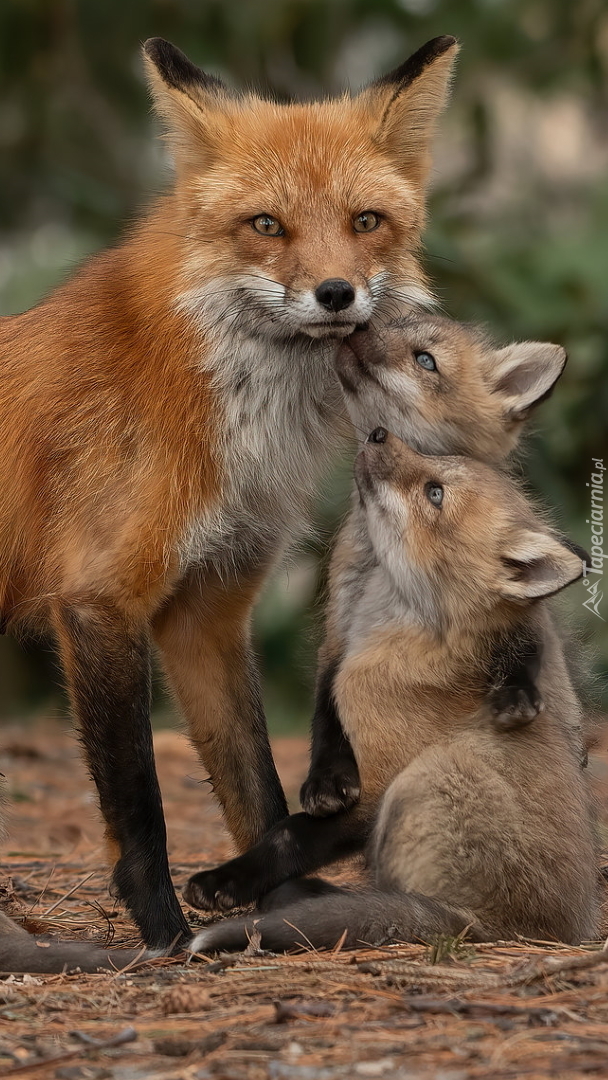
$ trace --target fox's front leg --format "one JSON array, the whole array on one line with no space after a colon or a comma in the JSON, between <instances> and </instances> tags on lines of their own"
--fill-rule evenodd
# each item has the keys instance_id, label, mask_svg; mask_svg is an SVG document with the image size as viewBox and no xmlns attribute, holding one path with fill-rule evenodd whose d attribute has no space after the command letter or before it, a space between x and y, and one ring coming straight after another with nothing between
<instances>
[{"instance_id":1,"label":"fox's front leg","mask_svg":"<svg viewBox=\"0 0 608 1080\"><path fill-rule=\"evenodd\" d=\"M257 589L240 587L231 590L195 577L181 588L155 620L155 635L162 652L165 667L186 719L191 739L212 780L214 790L223 808L227 824L239 851L245 851L259 840L266 831L287 814L287 805L272 756L262 703L257 669L250 641L251 610Z\"/></svg>"},{"instance_id":2,"label":"fox's front leg","mask_svg":"<svg viewBox=\"0 0 608 1080\"><path fill-rule=\"evenodd\" d=\"M98 788L101 809L106 823L106 836L114 864L113 881L148 946L163 949L174 946L189 935L189 928L172 886L166 848L166 830L154 759L150 719L150 645L146 626L132 622L112 604L80 603L59 605L55 613L55 625L70 696L90 772Z\"/></svg>"},{"instance_id":3,"label":"fox's front leg","mask_svg":"<svg viewBox=\"0 0 608 1080\"><path fill-rule=\"evenodd\" d=\"M339 663L334 661L320 662L315 701L315 710L312 722L311 761L308 775L301 788L300 797L303 810L312 816L325 817L347 809L358 801L360 794L360 784L358 768L350 742L341 725L333 695L333 683Z\"/></svg>"},{"instance_id":4,"label":"fox's front leg","mask_svg":"<svg viewBox=\"0 0 608 1080\"><path fill-rule=\"evenodd\" d=\"M316 871L322 867L363 850L370 836L375 815L375 806L359 804L349 811L324 818L314 818L304 813L293 814L279 822L250 850L212 870L200 872L191 877L184 889L184 898L192 907L211 910L225 910L255 902L286 881Z\"/></svg>"}]
</instances>

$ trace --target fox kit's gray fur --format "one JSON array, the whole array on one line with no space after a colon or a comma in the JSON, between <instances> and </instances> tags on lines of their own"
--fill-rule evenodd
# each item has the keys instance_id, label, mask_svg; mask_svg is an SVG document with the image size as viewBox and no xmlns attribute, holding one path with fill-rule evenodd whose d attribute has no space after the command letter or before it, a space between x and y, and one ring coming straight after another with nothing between
<instances>
[{"instance_id":1,"label":"fox kit's gray fur","mask_svg":"<svg viewBox=\"0 0 608 1080\"><path fill-rule=\"evenodd\" d=\"M524 935L574 942L593 936L597 928L598 894L591 803L587 779L571 737L572 716L579 713L560 644L543 600L581 576L582 561L555 535L509 479L483 464L459 457L423 457L391 435L379 431L357 457L356 476L375 562L362 580L334 687L339 714L354 749L361 777L361 805L378 810L369 856L374 885L373 890L328 890L326 895L306 895L323 887L308 883L291 885L286 906L263 913L222 923L201 932L191 945L194 951L244 947L255 923L263 947L281 949L309 942L314 946L333 946L347 930L346 944L426 939L439 931L457 933L468 927L477 940ZM484 681L495 641L531 629L543 639L539 684L546 706L533 725L509 733L497 733L488 721Z\"/></svg>"},{"instance_id":2,"label":"fox kit's gray fur","mask_svg":"<svg viewBox=\"0 0 608 1080\"><path fill-rule=\"evenodd\" d=\"M336 362L350 417L361 441L379 424L393 432L419 452L429 454L460 454L502 466L518 443L525 421L536 406L547 397L563 370L567 358L563 348L549 343L521 342L497 349L481 330L435 315L416 314L399 319L380 330L358 332L341 345ZM311 770L301 792L303 810L320 817L348 807L359 797L357 772L345 742L341 742L328 691L336 666L342 658L349 635L353 633L352 611L375 560L357 490L353 491L352 509L335 542L331 560L325 637L319 656L318 690L313 729ZM542 704L532 685L530 700L517 695L510 704L512 722L532 720ZM493 717L505 725L505 698L499 687L492 699ZM493 669L491 683L498 674Z\"/></svg>"}]
</instances>

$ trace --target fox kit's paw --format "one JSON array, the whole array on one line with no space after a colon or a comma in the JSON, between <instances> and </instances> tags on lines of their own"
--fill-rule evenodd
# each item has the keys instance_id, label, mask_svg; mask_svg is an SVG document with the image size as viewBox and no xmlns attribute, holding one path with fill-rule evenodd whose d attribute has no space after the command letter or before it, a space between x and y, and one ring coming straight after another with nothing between
<instances>
[{"instance_id":1,"label":"fox kit's paw","mask_svg":"<svg viewBox=\"0 0 608 1080\"><path fill-rule=\"evenodd\" d=\"M496 730L503 732L526 726L532 722L544 709L544 703L540 694L533 682L525 686L519 685L505 685L492 690L489 697L492 722Z\"/></svg>"},{"instance_id":2,"label":"fox kit's paw","mask_svg":"<svg viewBox=\"0 0 608 1080\"><path fill-rule=\"evenodd\" d=\"M357 766L353 758L334 761L330 767L312 767L300 791L300 802L304 811L314 817L326 817L348 809L359 801L360 793L360 782Z\"/></svg>"}]
</instances>

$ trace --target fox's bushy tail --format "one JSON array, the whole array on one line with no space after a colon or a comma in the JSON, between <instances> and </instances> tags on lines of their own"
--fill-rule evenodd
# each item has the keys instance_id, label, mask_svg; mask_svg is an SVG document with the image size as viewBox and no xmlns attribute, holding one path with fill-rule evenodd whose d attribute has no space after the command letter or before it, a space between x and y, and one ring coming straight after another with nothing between
<instances>
[{"instance_id":1,"label":"fox's bushy tail","mask_svg":"<svg viewBox=\"0 0 608 1080\"><path fill-rule=\"evenodd\" d=\"M278 905L273 902L270 910L257 910L246 916L223 920L204 929L190 943L189 949L194 953L207 954L222 951L239 951L246 948L252 937L260 948L279 952L299 947L332 948L345 936L342 947L349 948L384 945L393 942L427 941L441 933L456 936L467 929L472 940L482 941L491 939L491 932L484 928L473 912L418 894L389 893L371 889L344 889L328 886L327 890L309 890L309 881L303 881L299 890L290 882L287 903ZM280 901L281 888L275 896Z\"/></svg>"},{"instance_id":2,"label":"fox's bushy tail","mask_svg":"<svg viewBox=\"0 0 608 1080\"><path fill-rule=\"evenodd\" d=\"M33 974L60 973L64 970L80 969L83 973L94 973L101 969L112 970L125 968L134 961L147 959L152 955L141 949L120 949L108 950L83 942L49 941L32 936L5 915L0 914L0 971L11 973L28 973Z\"/></svg>"}]
</instances>

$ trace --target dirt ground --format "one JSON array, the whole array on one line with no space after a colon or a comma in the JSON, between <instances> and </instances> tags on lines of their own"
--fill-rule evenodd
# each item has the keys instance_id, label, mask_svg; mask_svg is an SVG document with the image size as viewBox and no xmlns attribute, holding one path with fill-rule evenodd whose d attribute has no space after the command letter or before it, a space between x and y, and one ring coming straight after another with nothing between
<instances>
[{"instance_id":1,"label":"dirt ground","mask_svg":"<svg viewBox=\"0 0 608 1080\"><path fill-rule=\"evenodd\" d=\"M290 957L259 955L189 966L178 960L159 960L121 974L38 976L0 976L0 1076L93 1080L337 1080L364 1077L452 1080L491 1078L608 1076L608 955L601 940L576 949L522 941L485 946L446 948L421 944L355 952L303 953ZM0 731L0 771L6 774L12 805L9 840L3 844L0 898L5 910L27 919L29 929L117 943L137 940L132 925L109 895L95 797L79 758L77 741L61 724L49 721L24 729L9 724ZM171 865L178 891L194 870L213 865L230 854L230 844L196 758L183 736L163 729L155 739L168 828ZM307 747L304 739L277 739L274 746L279 769L294 807L306 766ZM601 803L604 838L608 819L607 741L605 737L591 759ZM339 874L352 880L361 868L343 867ZM188 911L194 926L206 920Z\"/></svg>"}]
</instances>

